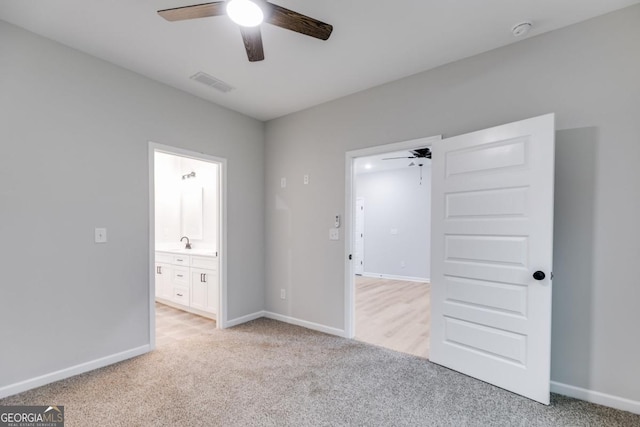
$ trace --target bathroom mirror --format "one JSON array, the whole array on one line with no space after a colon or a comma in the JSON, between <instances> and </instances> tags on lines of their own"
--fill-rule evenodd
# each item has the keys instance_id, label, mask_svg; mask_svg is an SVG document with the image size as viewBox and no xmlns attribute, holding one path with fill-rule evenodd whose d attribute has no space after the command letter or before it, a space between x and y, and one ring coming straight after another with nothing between
<instances>
[{"instance_id":1,"label":"bathroom mirror","mask_svg":"<svg viewBox=\"0 0 640 427\"><path fill-rule=\"evenodd\" d=\"M203 187L193 187L195 188L184 189L181 194L181 234L192 240L201 240L203 237Z\"/></svg>"}]
</instances>

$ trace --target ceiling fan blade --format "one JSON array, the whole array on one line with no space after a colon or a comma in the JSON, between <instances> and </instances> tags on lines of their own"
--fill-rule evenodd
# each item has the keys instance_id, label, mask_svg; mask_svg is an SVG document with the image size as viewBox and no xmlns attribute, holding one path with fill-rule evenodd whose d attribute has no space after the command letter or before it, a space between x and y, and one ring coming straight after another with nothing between
<instances>
[{"instance_id":1,"label":"ceiling fan blade","mask_svg":"<svg viewBox=\"0 0 640 427\"><path fill-rule=\"evenodd\" d=\"M332 25L325 23L299 13L271 3L267 3L268 9L265 18L265 22L296 32L323 40L327 40L330 36L333 29Z\"/></svg>"},{"instance_id":2,"label":"ceiling fan blade","mask_svg":"<svg viewBox=\"0 0 640 427\"><path fill-rule=\"evenodd\" d=\"M225 5L226 1L217 1L219 2L214 2L188 6L174 8L170 9L160 10L157 13L168 21L175 21L199 18L224 15L226 14Z\"/></svg>"},{"instance_id":3,"label":"ceiling fan blade","mask_svg":"<svg viewBox=\"0 0 640 427\"><path fill-rule=\"evenodd\" d=\"M384 158L381 160L385 160L402 159L408 159L417 158L414 156L411 156L407 157L398 157L388 158Z\"/></svg>"},{"instance_id":4,"label":"ceiling fan blade","mask_svg":"<svg viewBox=\"0 0 640 427\"><path fill-rule=\"evenodd\" d=\"M260 28L259 26L255 27L246 27L240 26L240 29L245 47L248 59L251 62L261 61L264 60L264 54Z\"/></svg>"}]
</instances>

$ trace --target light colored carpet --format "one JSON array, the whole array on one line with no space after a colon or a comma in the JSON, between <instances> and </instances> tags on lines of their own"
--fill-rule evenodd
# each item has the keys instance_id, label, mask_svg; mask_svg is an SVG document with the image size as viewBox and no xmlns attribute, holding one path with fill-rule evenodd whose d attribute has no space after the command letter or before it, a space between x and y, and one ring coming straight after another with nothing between
<instances>
[{"instance_id":1,"label":"light colored carpet","mask_svg":"<svg viewBox=\"0 0 640 427\"><path fill-rule=\"evenodd\" d=\"M167 344L150 354L1 400L0 404L65 405L66 426L404 426L640 426L640 416L554 395L550 408L430 363L421 358L380 348L352 340L347 340L267 319L260 319L228 330L207 332Z\"/></svg>"}]
</instances>

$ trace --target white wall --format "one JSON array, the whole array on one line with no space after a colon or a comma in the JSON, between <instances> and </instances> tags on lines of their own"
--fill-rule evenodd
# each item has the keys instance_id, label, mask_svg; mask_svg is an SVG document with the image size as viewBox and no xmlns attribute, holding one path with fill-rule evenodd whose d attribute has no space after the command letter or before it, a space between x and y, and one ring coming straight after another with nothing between
<instances>
[{"instance_id":1,"label":"white wall","mask_svg":"<svg viewBox=\"0 0 640 427\"><path fill-rule=\"evenodd\" d=\"M193 249L200 249L214 251L218 250L217 245L218 214L219 210L218 201L218 164L159 152L155 154L155 200L156 210L155 225L156 249L170 249L183 248L186 242L179 241L186 234L189 238ZM202 189L202 238L190 236L182 229L182 219L181 198L183 191L197 190ZM195 176L183 180L182 176L195 171Z\"/></svg>"},{"instance_id":2,"label":"white wall","mask_svg":"<svg viewBox=\"0 0 640 427\"><path fill-rule=\"evenodd\" d=\"M361 173L356 175L355 184L356 197L364 197L364 275L377 275L422 279L430 279L430 220L431 166L430 161L425 161L422 172L423 179L420 186L420 172L417 166L377 172Z\"/></svg>"},{"instance_id":3,"label":"white wall","mask_svg":"<svg viewBox=\"0 0 640 427\"><path fill-rule=\"evenodd\" d=\"M156 153L154 167L155 195L155 241L156 249L162 249L173 244L177 246L177 241L180 237L181 226L180 183L180 157L163 153Z\"/></svg>"},{"instance_id":4,"label":"white wall","mask_svg":"<svg viewBox=\"0 0 640 427\"><path fill-rule=\"evenodd\" d=\"M639 340L637 330L640 320L637 262L640 257L640 167L640 38L640 6L636 6L536 37L268 122L266 129L266 307L269 311L340 329L344 329L344 269L346 256L343 242L330 242L326 234L336 213L345 213L345 151L440 134L452 136L555 111L557 129L554 264L554 296L552 346L552 380L640 402ZM290 300L279 300L279 288L288 285ZM303 186L300 179L305 172L311 175L313 185ZM279 188L282 176L294 178L286 189Z\"/></svg>"},{"instance_id":5,"label":"white wall","mask_svg":"<svg viewBox=\"0 0 640 427\"><path fill-rule=\"evenodd\" d=\"M263 123L212 104L0 21L0 223L2 275L0 286L0 392L13 384L149 344L149 210L148 141L228 158L228 316L230 320L263 309L264 272ZM93 244L93 234L96 226L108 228L108 244Z\"/></svg>"}]
</instances>

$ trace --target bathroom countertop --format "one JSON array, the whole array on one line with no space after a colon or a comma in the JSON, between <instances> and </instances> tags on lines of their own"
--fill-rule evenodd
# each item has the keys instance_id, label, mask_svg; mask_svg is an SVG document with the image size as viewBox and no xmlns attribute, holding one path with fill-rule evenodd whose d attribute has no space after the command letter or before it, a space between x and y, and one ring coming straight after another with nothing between
<instances>
[{"instance_id":1,"label":"bathroom countertop","mask_svg":"<svg viewBox=\"0 0 640 427\"><path fill-rule=\"evenodd\" d=\"M216 252L212 249L200 249L196 248L192 249L176 248L169 248L157 247L155 252L165 252L169 253L190 255L216 257Z\"/></svg>"}]
</instances>

